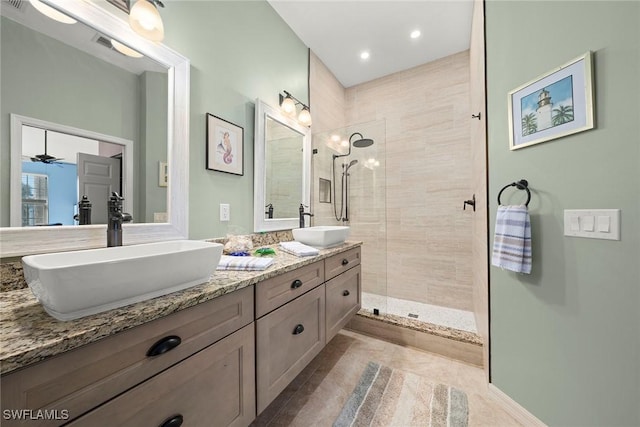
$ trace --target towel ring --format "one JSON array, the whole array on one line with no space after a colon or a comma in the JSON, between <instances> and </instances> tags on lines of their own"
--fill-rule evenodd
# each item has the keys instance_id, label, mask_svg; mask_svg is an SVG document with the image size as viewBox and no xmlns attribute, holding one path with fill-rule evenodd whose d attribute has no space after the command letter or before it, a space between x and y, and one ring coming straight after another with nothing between
<instances>
[{"instance_id":1,"label":"towel ring","mask_svg":"<svg viewBox=\"0 0 640 427\"><path fill-rule=\"evenodd\" d=\"M500 199L501 193L502 195L503 191L509 187L515 186L517 189L522 190L526 190L527 194L527 201L525 202L525 206L529 206L528 205L531 199L531 193L528 187L528 181L524 179L522 179L517 182L513 182L503 187L498 194L497 198L498 204L499 205L501 205Z\"/></svg>"}]
</instances>

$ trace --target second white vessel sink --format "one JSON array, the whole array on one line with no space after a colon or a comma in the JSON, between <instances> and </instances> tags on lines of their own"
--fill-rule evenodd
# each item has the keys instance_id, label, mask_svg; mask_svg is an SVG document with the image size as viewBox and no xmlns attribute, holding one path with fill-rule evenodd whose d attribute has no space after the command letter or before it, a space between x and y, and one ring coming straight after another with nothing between
<instances>
[{"instance_id":1,"label":"second white vessel sink","mask_svg":"<svg viewBox=\"0 0 640 427\"><path fill-rule=\"evenodd\" d=\"M179 240L146 244L27 256L22 258L25 279L31 290L47 312L58 320L71 320L164 295L206 282L218 264L224 247L220 244L201 241Z\"/></svg>"},{"instance_id":2,"label":"second white vessel sink","mask_svg":"<svg viewBox=\"0 0 640 427\"><path fill-rule=\"evenodd\" d=\"M350 227L346 226L316 226L312 227L292 229L294 240L313 247L320 248L327 248L339 245L345 242L349 235Z\"/></svg>"}]
</instances>

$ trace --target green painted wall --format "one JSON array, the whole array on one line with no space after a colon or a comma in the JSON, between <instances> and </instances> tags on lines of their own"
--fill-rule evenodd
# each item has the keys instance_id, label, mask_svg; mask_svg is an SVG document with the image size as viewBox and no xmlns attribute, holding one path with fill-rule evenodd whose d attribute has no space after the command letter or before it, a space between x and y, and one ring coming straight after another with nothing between
<instances>
[{"instance_id":1,"label":"green painted wall","mask_svg":"<svg viewBox=\"0 0 640 427\"><path fill-rule=\"evenodd\" d=\"M0 159L0 179L0 227L9 226L10 136L10 114L13 113L52 122L120 137L134 141L138 140L140 122L138 80L137 76L62 43L2 17L0 26L1 78L0 124L1 130ZM134 143L134 158L138 157L137 148ZM139 206L133 205L136 212Z\"/></svg>"},{"instance_id":2,"label":"green painted wall","mask_svg":"<svg viewBox=\"0 0 640 427\"><path fill-rule=\"evenodd\" d=\"M491 234L495 220L496 196L502 186L520 178L528 178L533 193L530 208L532 218L533 270L531 275L517 275L492 267L490 271L491 369L492 383L548 425L578 426L640 426L640 225L640 85L640 1L487 1L486 7L487 77ZM507 92L587 51L594 51L596 129L511 152L508 147ZM618 208L622 210L622 241L593 240L563 236L563 209Z\"/></svg>"},{"instance_id":3,"label":"green painted wall","mask_svg":"<svg viewBox=\"0 0 640 427\"><path fill-rule=\"evenodd\" d=\"M137 222L143 222L147 223L154 222L154 213L167 212L167 187L159 187L159 162L167 162L167 111L168 85L167 74L147 71L140 75L141 116L140 131L140 143L138 195L139 206Z\"/></svg>"},{"instance_id":4,"label":"green painted wall","mask_svg":"<svg viewBox=\"0 0 640 427\"><path fill-rule=\"evenodd\" d=\"M189 218L189 235L195 239L224 236L227 232L248 233L253 232L253 176L254 104L257 97L277 107L279 91L288 90L304 102L308 102L308 50L266 1L171 1L162 13L166 35L164 43L189 58L191 63ZM244 175L240 176L205 170L205 118L207 112L244 127ZM219 222L219 203L229 203L231 207L231 222Z\"/></svg>"}]
</instances>

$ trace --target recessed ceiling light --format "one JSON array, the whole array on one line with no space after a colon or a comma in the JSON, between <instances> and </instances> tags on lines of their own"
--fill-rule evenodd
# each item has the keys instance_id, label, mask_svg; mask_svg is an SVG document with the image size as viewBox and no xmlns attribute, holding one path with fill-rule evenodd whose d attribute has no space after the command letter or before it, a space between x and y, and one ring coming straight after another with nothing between
<instances>
[{"instance_id":1,"label":"recessed ceiling light","mask_svg":"<svg viewBox=\"0 0 640 427\"><path fill-rule=\"evenodd\" d=\"M365 60L369 58L370 57L370 53L368 51L364 51L360 53L360 58L363 60Z\"/></svg>"},{"instance_id":2,"label":"recessed ceiling light","mask_svg":"<svg viewBox=\"0 0 640 427\"><path fill-rule=\"evenodd\" d=\"M420 30L415 30L410 33L410 37L413 39L419 38L421 34Z\"/></svg>"},{"instance_id":3,"label":"recessed ceiling light","mask_svg":"<svg viewBox=\"0 0 640 427\"><path fill-rule=\"evenodd\" d=\"M331 140L335 142L341 141L340 140L340 136L336 134L334 134L331 136Z\"/></svg>"}]
</instances>

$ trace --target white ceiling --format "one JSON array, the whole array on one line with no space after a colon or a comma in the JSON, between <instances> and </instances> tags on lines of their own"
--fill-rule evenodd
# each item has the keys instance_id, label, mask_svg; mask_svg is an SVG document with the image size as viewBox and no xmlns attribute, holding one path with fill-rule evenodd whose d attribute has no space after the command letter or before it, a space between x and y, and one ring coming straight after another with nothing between
<instances>
[{"instance_id":1,"label":"white ceiling","mask_svg":"<svg viewBox=\"0 0 640 427\"><path fill-rule=\"evenodd\" d=\"M442 58L469 48L473 0L415 0L411 1L393 0L365 1L355 0L268 0L271 5L296 34L322 61L333 73L345 88ZM415 29L421 30L421 37L412 40L409 35ZM370 59L360 60L360 53L364 50L370 51Z\"/></svg>"}]
</instances>

